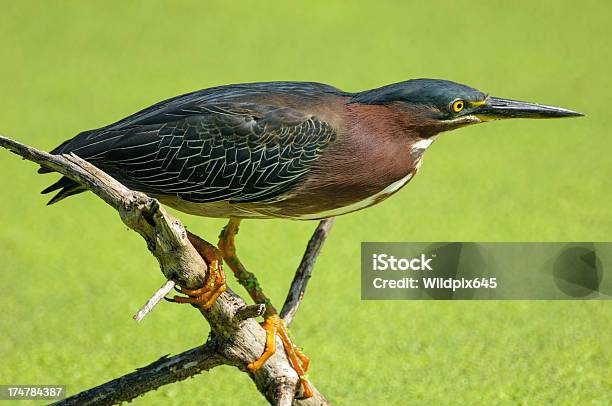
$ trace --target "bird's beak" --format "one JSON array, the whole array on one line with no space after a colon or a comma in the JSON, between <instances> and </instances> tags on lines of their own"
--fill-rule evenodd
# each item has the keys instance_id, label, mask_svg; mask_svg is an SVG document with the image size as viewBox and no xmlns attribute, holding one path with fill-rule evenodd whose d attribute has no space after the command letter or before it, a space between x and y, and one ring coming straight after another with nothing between
<instances>
[{"instance_id":1,"label":"bird's beak","mask_svg":"<svg viewBox=\"0 0 612 406\"><path fill-rule=\"evenodd\" d=\"M542 119L568 117L584 116L584 114L574 111L558 107L551 106L494 97L488 96L483 103L476 107L471 114L476 116L483 121L498 120L512 118L537 118Z\"/></svg>"}]
</instances>

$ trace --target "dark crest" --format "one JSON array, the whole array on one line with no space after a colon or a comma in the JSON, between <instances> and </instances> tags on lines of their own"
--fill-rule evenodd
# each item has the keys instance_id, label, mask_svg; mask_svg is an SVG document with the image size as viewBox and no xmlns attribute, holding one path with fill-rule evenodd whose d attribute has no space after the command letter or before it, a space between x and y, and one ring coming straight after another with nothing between
<instances>
[{"instance_id":1,"label":"dark crest","mask_svg":"<svg viewBox=\"0 0 612 406\"><path fill-rule=\"evenodd\" d=\"M431 79L414 79L385 86L375 89L357 93L352 99L353 102L368 104L385 104L399 101L408 103L434 105L435 106L446 106L455 99L459 99L473 101L478 101L482 100L487 96L483 93L470 87L457 83L445 80Z\"/></svg>"}]
</instances>

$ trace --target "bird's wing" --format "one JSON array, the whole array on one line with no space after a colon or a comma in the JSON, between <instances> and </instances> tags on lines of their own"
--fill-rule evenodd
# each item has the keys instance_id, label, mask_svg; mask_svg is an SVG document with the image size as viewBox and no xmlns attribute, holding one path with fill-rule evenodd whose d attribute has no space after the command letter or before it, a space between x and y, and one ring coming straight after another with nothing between
<instances>
[{"instance_id":1,"label":"bird's wing","mask_svg":"<svg viewBox=\"0 0 612 406\"><path fill-rule=\"evenodd\" d=\"M164 112L164 116L147 120L139 125L100 131L85 132L57 148L53 153L74 153L104 170L129 188L158 195L172 195L191 202L208 202L226 200L233 202L250 202L280 199L291 190L337 135L333 126L313 116L293 109L252 103L225 102L212 104L192 104ZM79 193L67 187L66 180L60 180L56 185L47 188L44 193L63 188L65 192Z\"/></svg>"}]
</instances>

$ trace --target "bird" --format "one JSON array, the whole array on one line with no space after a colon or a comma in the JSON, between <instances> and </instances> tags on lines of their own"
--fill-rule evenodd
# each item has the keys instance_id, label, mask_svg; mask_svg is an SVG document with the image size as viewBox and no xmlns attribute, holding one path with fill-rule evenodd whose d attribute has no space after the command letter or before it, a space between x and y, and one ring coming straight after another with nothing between
<instances>
[{"instance_id":1,"label":"bird","mask_svg":"<svg viewBox=\"0 0 612 406\"><path fill-rule=\"evenodd\" d=\"M142 192L177 210L194 215L229 219L216 248L191 234L190 240L214 271L201 289L178 289L187 296L174 297L173 301L191 304L203 310L209 309L226 287L221 265L225 261L255 301L267 304L262 326L266 332L266 347L261 357L247 366L249 370L257 370L275 350L275 335L279 336L289 360L299 374L306 397L312 394L305 376L309 360L291 341L276 311L257 283L249 283L250 276L236 255L235 239L241 219L266 219L317 220L346 214L378 204L404 187L418 173L424 153L440 133L488 121L515 118L556 118L582 116L579 112L557 107L490 96L469 86L446 80L422 78L409 80L359 92L347 92L326 84L311 82L265 82L224 85L191 92L162 101L102 128L82 132L52 150L51 154L74 154L103 170L128 188ZM57 192L48 204L53 204L87 189L65 176L41 192ZM41 167L39 173L53 172L49 168Z\"/></svg>"}]
</instances>

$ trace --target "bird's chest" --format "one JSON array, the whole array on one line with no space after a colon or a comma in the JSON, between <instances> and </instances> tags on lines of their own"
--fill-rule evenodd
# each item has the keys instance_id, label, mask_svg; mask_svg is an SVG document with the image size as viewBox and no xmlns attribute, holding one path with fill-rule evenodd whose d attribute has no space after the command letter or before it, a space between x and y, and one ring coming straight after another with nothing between
<instances>
[{"instance_id":1,"label":"bird's chest","mask_svg":"<svg viewBox=\"0 0 612 406\"><path fill-rule=\"evenodd\" d=\"M380 191L365 197L354 198L352 203L347 201L341 204L339 203L335 204L337 207L313 213L302 215L301 218L306 219L315 219L333 217L363 209L374 205L383 201L398 191L412 179L418 169L417 167L402 178L391 183Z\"/></svg>"},{"instance_id":2,"label":"bird's chest","mask_svg":"<svg viewBox=\"0 0 612 406\"><path fill-rule=\"evenodd\" d=\"M367 208L381 202L400 190L404 186L415 176L421 166L423 153L433 140L425 140L393 150L362 151L360 155L362 159L337 162L325 166L326 170L314 172L312 177L299 194L301 213L295 213L292 217L303 219L315 219L336 216Z\"/></svg>"}]
</instances>

